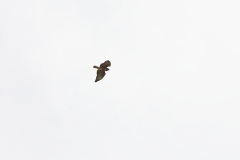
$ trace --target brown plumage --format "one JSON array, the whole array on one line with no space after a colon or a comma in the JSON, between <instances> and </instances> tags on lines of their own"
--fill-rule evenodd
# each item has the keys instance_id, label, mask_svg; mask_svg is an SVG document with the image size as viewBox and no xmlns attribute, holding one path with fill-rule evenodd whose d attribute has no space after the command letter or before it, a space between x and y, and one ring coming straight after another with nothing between
<instances>
[{"instance_id":1,"label":"brown plumage","mask_svg":"<svg viewBox=\"0 0 240 160\"><path fill-rule=\"evenodd\" d=\"M106 75L105 71L109 71L109 68L106 68L111 66L111 62L108 60L106 61L99 66L101 67L95 66L92 67L97 69L97 75L95 81L96 82L100 80Z\"/></svg>"}]
</instances>

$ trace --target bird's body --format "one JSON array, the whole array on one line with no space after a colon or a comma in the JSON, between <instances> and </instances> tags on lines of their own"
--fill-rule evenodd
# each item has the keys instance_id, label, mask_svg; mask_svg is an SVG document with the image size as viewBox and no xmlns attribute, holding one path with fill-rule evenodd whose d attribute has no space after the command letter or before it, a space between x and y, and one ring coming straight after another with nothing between
<instances>
[{"instance_id":1,"label":"bird's body","mask_svg":"<svg viewBox=\"0 0 240 160\"><path fill-rule=\"evenodd\" d=\"M101 67L95 66L92 67L97 69L97 75L95 81L96 82L100 80L106 75L105 71L109 71L109 68L106 68L111 66L111 62L108 60L106 61L99 66Z\"/></svg>"}]
</instances>

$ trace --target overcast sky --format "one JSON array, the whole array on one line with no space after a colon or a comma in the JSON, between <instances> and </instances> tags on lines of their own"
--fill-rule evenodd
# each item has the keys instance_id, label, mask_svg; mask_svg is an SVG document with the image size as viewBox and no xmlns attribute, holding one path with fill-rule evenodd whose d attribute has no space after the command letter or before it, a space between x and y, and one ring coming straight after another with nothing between
<instances>
[{"instance_id":1,"label":"overcast sky","mask_svg":"<svg viewBox=\"0 0 240 160\"><path fill-rule=\"evenodd\" d=\"M166 1L146 0L41 0L0 0L0 160L7 160L240 160L240 72L240 13L238 0L203 0L199 1L185 0L170 0ZM110 60L112 65L103 80L95 83L96 71L92 66L100 64L106 60Z\"/></svg>"}]
</instances>

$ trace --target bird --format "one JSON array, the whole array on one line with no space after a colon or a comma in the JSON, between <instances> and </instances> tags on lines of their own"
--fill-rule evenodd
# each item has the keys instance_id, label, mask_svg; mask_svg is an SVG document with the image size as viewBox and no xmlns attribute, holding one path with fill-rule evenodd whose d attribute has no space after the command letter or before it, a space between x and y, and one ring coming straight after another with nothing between
<instances>
[{"instance_id":1,"label":"bird","mask_svg":"<svg viewBox=\"0 0 240 160\"><path fill-rule=\"evenodd\" d=\"M107 60L103 63L101 63L100 67L96 66L94 66L92 67L97 69L97 75L95 81L96 82L101 80L106 75L105 71L109 71L109 68L106 68L111 66L111 62L108 60Z\"/></svg>"}]
</instances>

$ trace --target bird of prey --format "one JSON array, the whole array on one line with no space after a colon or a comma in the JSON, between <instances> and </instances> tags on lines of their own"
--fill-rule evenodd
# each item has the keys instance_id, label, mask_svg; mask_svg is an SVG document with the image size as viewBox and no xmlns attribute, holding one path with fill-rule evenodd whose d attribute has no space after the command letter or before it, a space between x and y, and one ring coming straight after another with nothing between
<instances>
[{"instance_id":1,"label":"bird of prey","mask_svg":"<svg viewBox=\"0 0 240 160\"><path fill-rule=\"evenodd\" d=\"M97 69L97 75L95 81L96 82L102 79L105 75L106 74L105 71L109 71L109 68L106 68L111 66L111 62L108 60L106 61L99 66L101 67L95 66L92 67Z\"/></svg>"}]
</instances>

